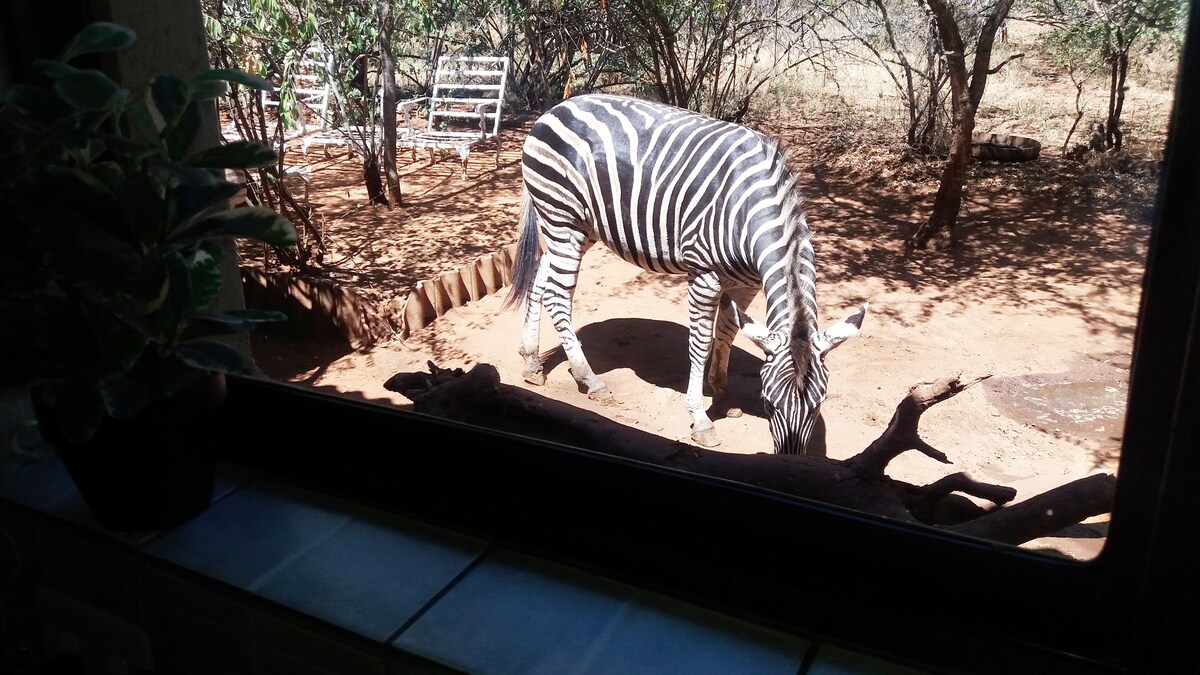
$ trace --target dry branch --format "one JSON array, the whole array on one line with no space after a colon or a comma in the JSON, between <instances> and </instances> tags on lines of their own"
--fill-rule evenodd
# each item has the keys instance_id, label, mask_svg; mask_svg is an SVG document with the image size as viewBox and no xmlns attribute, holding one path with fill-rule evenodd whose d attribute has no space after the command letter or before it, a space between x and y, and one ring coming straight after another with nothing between
<instances>
[{"instance_id":1,"label":"dry branch","mask_svg":"<svg viewBox=\"0 0 1200 675\"><path fill-rule=\"evenodd\" d=\"M928 445L918 435L918 425L921 414L931 406L951 397L991 376L987 375L963 384L958 377L944 378L930 383L919 383L910 388L908 395L899 404L885 432L865 450L849 460L864 474L882 478L887 465L897 456L910 449L915 449L942 463L951 463L945 454Z\"/></svg>"},{"instance_id":2,"label":"dry branch","mask_svg":"<svg viewBox=\"0 0 1200 675\"><path fill-rule=\"evenodd\" d=\"M888 478L884 473L889 461L910 448L949 464L947 456L920 440L917 429L922 412L988 377L964 382L955 376L913 386L898 406L885 432L864 451L844 461L823 457L768 454L732 454L671 440L619 424L603 416L501 382L495 367L483 363L468 371L443 369L429 362L430 373L398 373L384 385L412 400L416 412L554 441L679 470L731 480L798 497L802 497L904 521L934 525L958 533L1016 545L1052 533L1109 510L1116 479L1110 475L1093 475L1007 507L1017 494L1011 487L980 483L961 473L951 474L929 485L919 486ZM993 507L980 507L964 495L990 501Z\"/></svg>"}]
</instances>

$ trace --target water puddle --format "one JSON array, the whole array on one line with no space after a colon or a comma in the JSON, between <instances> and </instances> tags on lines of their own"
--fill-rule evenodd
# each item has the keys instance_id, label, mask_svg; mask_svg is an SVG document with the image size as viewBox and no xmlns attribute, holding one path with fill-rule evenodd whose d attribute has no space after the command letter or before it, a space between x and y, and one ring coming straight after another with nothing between
<instances>
[{"instance_id":1,"label":"water puddle","mask_svg":"<svg viewBox=\"0 0 1200 675\"><path fill-rule=\"evenodd\" d=\"M1128 391L1128 357L1123 360L1106 359L1089 359L1079 369L1061 373L1046 373L1007 377L993 377L983 383L987 399L1004 415L1020 422L1032 425L1049 433L1061 433L1105 444L1120 440L1122 436Z\"/></svg>"}]
</instances>

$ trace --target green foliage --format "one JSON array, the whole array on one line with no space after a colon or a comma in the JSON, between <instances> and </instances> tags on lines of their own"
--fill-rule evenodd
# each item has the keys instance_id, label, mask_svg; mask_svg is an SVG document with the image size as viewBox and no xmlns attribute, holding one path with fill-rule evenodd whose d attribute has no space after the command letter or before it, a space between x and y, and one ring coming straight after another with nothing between
<instances>
[{"instance_id":1,"label":"green foliage","mask_svg":"<svg viewBox=\"0 0 1200 675\"><path fill-rule=\"evenodd\" d=\"M1139 54L1148 53L1180 29L1187 8L1181 0L1039 0L1037 20L1052 27L1040 41L1040 46L1052 59L1069 73L1079 86L1095 73L1106 70L1109 89L1107 112L1104 122L1105 144L1110 150L1122 149L1122 117L1130 67Z\"/></svg>"},{"instance_id":2,"label":"green foliage","mask_svg":"<svg viewBox=\"0 0 1200 675\"><path fill-rule=\"evenodd\" d=\"M751 97L773 78L815 59L822 51L814 26L827 8L815 9L812 4L769 0L689 0L685 2L609 0L605 25L611 38L610 48L620 53L618 61L627 76L652 98L738 122L749 109Z\"/></svg>"},{"instance_id":3,"label":"green foliage","mask_svg":"<svg viewBox=\"0 0 1200 675\"><path fill-rule=\"evenodd\" d=\"M380 27L376 23L375 2L332 0L205 0L203 7L213 63L237 65L275 83L281 104L278 109L284 128L296 127L300 113L294 75L309 48L320 48L332 58L327 69L318 74L330 80L341 108L323 122L332 126L342 124L362 125L370 123L376 100L366 83L368 71L377 53Z\"/></svg>"},{"instance_id":4,"label":"green foliage","mask_svg":"<svg viewBox=\"0 0 1200 675\"><path fill-rule=\"evenodd\" d=\"M1136 52L1140 45L1150 50L1165 37L1176 35L1181 27L1187 5L1179 0L1106 0L1102 2L1089 2L1085 0L1037 0L1038 21L1050 25L1052 29L1041 36L1040 45L1063 67L1095 67L1108 62L1118 54Z\"/></svg>"},{"instance_id":5,"label":"green foliage","mask_svg":"<svg viewBox=\"0 0 1200 675\"><path fill-rule=\"evenodd\" d=\"M136 413L154 398L170 395L203 378L207 372L236 372L245 367L239 352L216 338L249 331L262 322L286 319L281 313L247 310L224 312L212 308L221 289L222 239L243 236L279 246L295 244L297 234L288 221L269 209L228 209L228 202L241 188L224 179L223 169L261 166L276 161L275 153L256 143L234 143L214 148L196 147L202 109L230 83L262 89L271 85L248 73L213 69L186 80L169 75L156 75L142 91L131 92L98 71L77 69L68 62L79 55L124 48L136 39L132 31L120 25L97 23L84 30L57 60L37 62L49 86L15 85L0 100L0 210L7 214L0 232L0 313L7 317L0 333L0 386L31 386L39 399L53 408L62 433L73 442L86 442L104 417L124 418Z\"/></svg>"},{"instance_id":6,"label":"green foliage","mask_svg":"<svg viewBox=\"0 0 1200 675\"><path fill-rule=\"evenodd\" d=\"M722 116L744 115L748 98L771 78L808 60L814 53L811 28L812 4L769 0L690 0L683 2L608 0L598 3L581 0L364 0L345 2L328 0L206 0L205 8L213 47L235 57L213 61L260 64L259 73L281 83L284 115L288 114L287 65L318 41L334 55L333 73L351 125L367 123L373 99L362 95L364 75L378 58L378 11L381 2L390 7L392 52L401 91L426 93L429 67L444 54L493 54L511 57L510 84L514 97L532 108L543 109L572 94L612 86L632 86L657 99Z\"/></svg>"}]
</instances>

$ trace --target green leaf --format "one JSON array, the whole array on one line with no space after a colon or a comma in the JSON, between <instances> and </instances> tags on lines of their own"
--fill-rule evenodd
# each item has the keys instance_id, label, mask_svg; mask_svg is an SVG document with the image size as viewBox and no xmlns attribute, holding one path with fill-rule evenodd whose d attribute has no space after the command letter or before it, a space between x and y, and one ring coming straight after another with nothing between
<instances>
[{"instance_id":1,"label":"green leaf","mask_svg":"<svg viewBox=\"0 0 1200 675\"><path fill-rule=\"evenodd\" d=\"M237 373L244 367L244 361L240 352L225 344L210 340L194 340L179 345L174 352L185 363L195 368L226 373Z\"/></svg>"},{"instance_id":2,"label":"green leaf","mask_svg":"<svg viewBox=\"0 0 1200 675\"><path fill-rule=\"evenodd\" d=\"M174 125L188 101L188 90L185 82L174 76L165 74L154 76L147 89L147 109L154 118L155 123L160 132Z\"/></svg>"},{"instance_id":3,"label":"green leaf","mask_svg":"<svg viewBox=\"0 0 1200 675\"><path fill-rule=\"evenodd\" d=\"M26 132L33 133L64 120L76 112L72 107L68 106L63 99L47 88L24 85L14 85L3 93L4 112L13 116L5 118L5 123L10 123ZM18 111L23 112L28 117L20 118L14 113Z\"/></svg>"},{"instance_id":4,"label":"green leaf","mask_svg":"<svg viewBox=\"0 0 1200 675\"><path fill-rule=\"evenodd\" d=\"M230 236L251 238L275 246L289 246L297 243L298 237L294 228L288 220L271 209L263 207L244 207L218 211L188 224L172 236L171 243L178 245L201 238L217 236Z\"/></svg>"},{"instance_id":5,"label":"green leaf","mask_svg":"<svg viewBox=\"0 0 1200 675\"><path fill-rule=\"evenodd\" d=\"M132 135L146 143L156 143L160 130L152 116L147 110L139 106L130 106L127 111L126 118L130 125Z\"/></svg>"},{"instance_id":6,"label":"green leaf","mask_svg":"<svg viewBox=\"0 0 1200 675\"><path fill-rule=\"evenodd\" d=\"M122 184L125 179L125 174L121 167L117 162L109 161L96 161L89 168L91 174L103 187L108 194L111 194L114 187Z\"/></svg>"},{"instance_id":7,"label":"green leaf","mask_svg":"<svg viewBox=\"0 0 1200 675\"><path fill-rule=\"evenodd\" d=\"M201 310L194 305L190 271L187 261L182 253L175 251L165 255L164 259L169 273L169 285L166 298L159 309L156 322L166 343L172 344L181 338L187 321L186 317Z\"/></svg>"},{"instance_id":8,"label":"green leaf","mask_svg":"<svg viewBox=\"0 0 1200 675\"><path fill-rule=\"evenodd\" d=\"M220 322L262 323L286 321L289 317L285 313L273 310L245 309L232 309L221 312L209 312L197 317L201 319Z\"/></svg>"},{"instance_id":9,"label":"green leaf","mask_svg":"<svg viewBox=\"0 0 1200 675\"><path fill-rule=\"evenodd\" d=\"M273 164L279 159L275 152L261 143L243 140L238 140L206 149L192 156L186 163L192 166L215 168L237 168L260 167Z\"/></svg>"},{"instance_id":10,"label":"green leaf","mask_svg":"<svg viewBox=\"0 0 1200 675\"><path fill-rule=\"evenodd\" d=\"M191 297L189 315L194 315L209 308L219 295L222 283L220 246L213 242L203 242L197 250L185 257L191 286Z\"/></svg>"},{"instance_id":11,"label":"green leaf","mask_svg":"<svg viewBox=\"0 0 1200 675\"><path fill-rule=\"evenodd\" d=\"M48 176L57 181L62 181L59 187L63 194L72 195L72 200L76 202L76 210L87 212L99 207L93 203L98 199L109 200L113 199L113 195L107 183L90 174L79 169L57 166L52 166L45 169ZM97 167L103 176L110 176L112 171L111 163L104 162Z\"/></svg>"},{"instance_id":12,"label":"green leaf","mask_svg":"<svg viewBox=\"0 0 1200 675\"><path fill-rule=\"evenodd\" d=\"M79 69L62 62L44 59L35 60L33 66L52 79L56 79L65 75L72 73L80 72Z\"/></svg>"},{"instance_id":13,"label":"green leaf","mask_svg":"<svg viewBox=\"0 0 1200 675\"><path fill-rule=\"evenodd\" d=\"M180 183L176 189L177 203L177 215L179 220L186 220L204 211L228 208L229 200L239 193L243 188L237 184L224 181L216 181L211 184L203 185Z\"/></svg>"},{"instance_id":14,"label":"green leaf","mask_svg":"<svg viewBox=\"0 0 1200 675\"><path fill-rule=\"evenodd\" d=\"M221 183L225 182L218 174L218 172L208 168L183 166L167 162L154 162L152 170L158 175L176 185L194 187L214 187Z\"/></svg>"},{"instance_id":15,"label":"green leaf","mask_svg":"<svg viewBox=\"0 0 1200 675\"><path fill-rule=\"evenodd\" d=\"M105 411L104 403L98 391L90 382L66 381L56 381L35 389L32 394L39 399L49 408L48 419L39 416L39 423L61 434L68 442L78 445L85 444L91 439L103 420Z\"/></svg>"},{"instance_id":16,"label":"green leaf","mask_svg":"<svg viewBox=\"0 0 1200 675\"><path fill-rule=\"evenodd\" d=\"M156 140L154 135L150 136L147 141L133 139L116 134L102 134L97 136L112 153L134 162L138 162L159 154ZM134 111L137 108L129 108Z\"/></svg>"},{"instance_id":17,"label":"green leaf","mask_svg":"<svg viewBox=\"0 0 1200 675\"><path fill-rule=\"evenodd\" d=\"M212 69L199 74L193 78L193 82L217 80L239 84L254 89L270 92L274 90L274 84L263 78L240 70L224 69Z\"/></svg>"},{"instance_id":18,"label":"green leaf","mask_svg":"<svg viewBox=\"0 0 1200 675\"><path fill-rule=\"evenodd\" d=\"M105 379L123 375L133 368L145 350L149 341L139 330L123 326L119 326L105 332L97 331L97 358L95 375Z\"/></svg>"},{"instance_id":19,"label":"green leaf","mask_svg":"<svg viewBox=\"0 0 1200 675\"><path fill-rule=\"evenodd\" d=\"M117 107L128 99L128 91L97 70L81 70L65 74L57 79L54 86L55 92L65 101L78 110L85 111L100 111Z\"/></svg>"},{"instance_id":20,"label":"green leaf","mask_svg":"<svg viewBox=\"0 0 1200 675\"><path fill-rule=\"evenodd\" d=\"M219 97L225 95L228 91L228 87L223 81L201 80L193 80L191 87L191 94L194 101L207 100Z\"/></svg>"},{"instance_id":21,"label":"green leaf","mask_svg":"<svg viewBox=\"0 0 1200 675\"><path fill-rule=\"evenodd\" d=\"M73 40L63 53L59 60L66 62L85 54L118 50L130 46L136 39L136 33L127 27L118 24L105 22L97 22L83 29Z\"/></svg>"},{"instance_id":22,"label":"green leaf","mask_svg":"<svg viewBox=\"0 0 1200 675\"><path fill-rule=\"evenodd\" d=\"M188 340L209 337L249 333L262 324L286 321L288 317L284 312L265 310L241 309L222 312L210 311L197 316L195 322L185 331L184 339Z\"/></svg>"},{"instance_id":23,"label":"green leaf","mask_svg":"<svg viewBox=\"0 0 1200 675\"><path fill-rule=\"evenodd\" d=\"M64 284L76 285L85 284L103 294L109 294L115 289L126 288L129 282L129 275L141 265L141 256L132 244L118 235L120 226L126 225L124 217L118 212L111 209L102 208L103 200L68 200L59 198L53 202L44 202L40 209L46 226L36 231L37 245L46 255L46 263L58 271Z\"/></svg>"},{"instance_id":24,"label":"green leaf","mask_svg":"<svg viewBox=\"0 0 1200 675\"><path fill-rule=\"evenodd\" d=\"M166 146L168 157L174 161L180 160L191 146L200 127L200 108L192 99L189 85L179 78L169 75L159 75L152 79L149 88L149 108L152 115L156 115L161 120L162 138Z\"/></svg>"}]
</instances>

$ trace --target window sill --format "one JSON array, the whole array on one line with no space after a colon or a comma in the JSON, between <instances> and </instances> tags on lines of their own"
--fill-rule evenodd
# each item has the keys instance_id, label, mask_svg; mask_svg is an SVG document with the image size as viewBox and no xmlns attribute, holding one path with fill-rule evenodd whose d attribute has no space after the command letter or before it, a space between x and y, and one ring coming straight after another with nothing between
<instances>
[{"instance_id":1,"label":"window sill","mask_svg":"<svg viewBox=\"0 0 1200 675\"><path fill-rule=\"evenodd\" d=\"M441 672L728 672L791 675L798 673L918 673L895 663L756 624L509 549L489 541L317 493L224 462L212 506L187 524L170 531L128 535L105 532L94 523L61 464L52 455L36 463L0 465L0 526L12 536L28 587L48 588L144 630L157 666L209 667L206 672L240 673ZM21 611L9 592L5 605Z\"/></svg>"}]
</instances>

